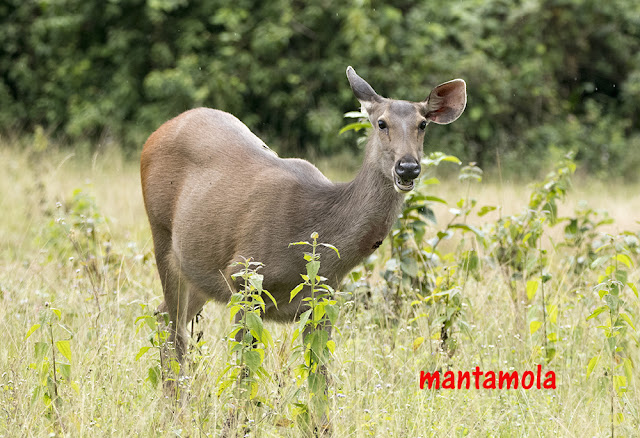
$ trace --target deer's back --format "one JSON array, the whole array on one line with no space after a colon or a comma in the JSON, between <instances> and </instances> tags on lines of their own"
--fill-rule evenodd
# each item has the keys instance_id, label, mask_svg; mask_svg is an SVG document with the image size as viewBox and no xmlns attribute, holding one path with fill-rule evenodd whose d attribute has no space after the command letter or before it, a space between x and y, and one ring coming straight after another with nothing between
<instances>
[{"instance_id":1,"label":"deer's back","mask_svg":"<svg viewBox=\"0 0 640 438\"><path fill-rule=\"evenodd\" d=\"M230 114L215 110L202 108L188 111L167 122L151 135L143 149L141 161L141 174L145 204L154 236L163 234L171 240L171 247L183 271L196 285L205 290L221 286L211 279L221 272L228 274L228 265L239 256L251 257L266 264L273 276L281 279L292 268L282 261L282 253L286 251L288 243L308 237L304 220L300 220L300 212L313 197L312 192L330 188L331 184L314 166L304 160L279 158L241 122ZM216 291L208 290L215 299ZM294 281L300 278L296 272Z\"/></svg>"}]
</instances>

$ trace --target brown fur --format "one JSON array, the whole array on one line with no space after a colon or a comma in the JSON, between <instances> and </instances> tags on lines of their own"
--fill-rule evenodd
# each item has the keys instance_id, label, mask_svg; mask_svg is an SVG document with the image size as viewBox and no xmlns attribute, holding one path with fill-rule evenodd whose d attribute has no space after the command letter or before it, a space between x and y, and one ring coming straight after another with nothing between
<instances>
[{"instance_id":1,"label":"brown fur","mask_svg":"<svg viewBox=\"0 0 640 438\"><path fill-rule=\"evenodd\" d=\"M291 322L300 312L301 293L289 304L290 291L301 281L300 274L305 272L302 246L289 247L289 243L309 239L312 232L318 232L321 242L331 243L339 249L341 257L323 247L320 274L328 278L328 283L335 288L347 273L375 249L388 233L401 207L404 196L394 189L393 165L404 156L420 161L425 133L418 128L422 120L450 123L463 111L466 98L463 81L444 83L447 95L437 97L437 107L427 101L416 103L382 98L351 69L347 73L354 92L368 112L374 128L368 142L363 165L355 179L350 183L334 184L311 164L305 160L279 158L237 118L225 112L204 108L190 110L165 123L149 137L143 148L141 159L141 176L144 200L152 231L158 269L166 299L159 309L168 312L175 326L174 338L180 359L185 349L186 325L209 299L225 303L231 295L231 262L247 257L263 263L264 287L279 301L277 310L267 299L266 318ZM388 128L382 131L376 127L379 119L384 119Z\"/></svg>"}]
</instances>

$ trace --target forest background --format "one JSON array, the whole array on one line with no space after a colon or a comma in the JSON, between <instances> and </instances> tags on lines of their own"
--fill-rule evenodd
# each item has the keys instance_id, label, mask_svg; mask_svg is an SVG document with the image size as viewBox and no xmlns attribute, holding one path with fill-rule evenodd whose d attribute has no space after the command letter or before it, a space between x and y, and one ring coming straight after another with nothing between
<instances>
[{"instance_id":1,"label":"forest background","mask_svg":"<svg viewBox=\"0 0 640 438\"><path fill-rule=\"evenodd\" d=\"M148 135L166 120L194 106L209 106L233 113L283 156L355 155L357 133L336 134L345 123L343 113L358 108L345 77L345 67L350 64L384 96L421 101L434 85L459 76L467 81L469 98L467 113L451 127L429 130L426 150L443 150L491 171L499 161L506 172L526 177L537 175L571 150L576 151L579 171L601 179L615 175L635 182L640 161L640 3L634 0L547 0L525 1L497 0L461 0L453 2L298 0L249 1L125 0L4 0L0 7L0 134L19 138L37 133L72 148L92 151L106 144L116 144L135 158Z\"/></svg>"}]
</instances>

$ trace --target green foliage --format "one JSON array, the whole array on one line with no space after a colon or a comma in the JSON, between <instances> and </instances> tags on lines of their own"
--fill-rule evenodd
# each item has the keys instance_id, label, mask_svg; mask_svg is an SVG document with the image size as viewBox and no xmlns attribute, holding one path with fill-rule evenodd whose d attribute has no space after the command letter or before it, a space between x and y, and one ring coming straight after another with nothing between
<instances>
[{"instance_id":1,"label":"green foliage","mask_svg":"<svg viewBox=\"0 0 640 438\"><path fill-rule=\"evenodd\" d=\"M80 393L79 387L72 378L72 367L74 363L71 345L73 334L67 325L62 322L62 310L52 307L47 302L40 313L39 323L32 325L25 336L25 340L38 333L41 340L34 344L34 361L29 364L29 368L36 374L36 382L31 395L31 403L44 402L46 415L55 420L59 420L57 412L62 406L63 398L61 385L67 385L74 390L76 394ZM62 333L63 339L59 338Z\"/></svg>"},{"instance_id":2,"label":"green foliage","mask_svg":"<svg viewBox=\"0 0 640 438\"><path fill-rule=\"evenodd\" d=\"M277 303L272 295L262 287L263 276L257 272L263 265L250 259L234 263L240 270L231 277L241 285L240 290L232 295L227 307L230 313L230 319L233 323L227 336L228 342L228 357L224 368L217 380L219 397L226 392L230 406L237 408L231 409L233 418L228 420L227 427L237 427L248 432L250 424L256 416L254 407L269 403L263 396L259 396L260 383L265 383L271 379L269 372L264 368L265 350L273 346L273 342L270 332L263 324L262 316L266 310L266 304L263 297L268 297L277 308ZM240 412L237 407L241 408L246 420L238 424Z\"/></svg>"},{"instance_id":3,"label":"green foliage","mask_svg":"<svg viewBox=\"0 0 640 438\"><path fill-rule=\"evenodd\" d=\"M0 102L0 132L41 130L77 141L122 141L129 150L137 150L150 133L162 122L193 106L206 105L234 113L281 153L332 153L352 146L353 134L334 138L342 123L339 115L357 105L344 76L345 67L352 64L383 95L421 101L436 84L460 76L468 81L469 104L466 114L451 127L431 130L428 143L487 168L500 153L502 162L520 174L535 173L570 150L577 150L585 171L602 176L615 169L619 175L635 178L640 159L640 66L640 7L635 0L613 0L604 5L595 0L509 2L466 0L447 5L431 2L365 0L361 2L279 0L259 3L247 1L188 2L183 0L58 1L8 0L0 6Z\"/></svg>"},{"instance_id":4,"label":"green foliage","mask_svg":"<svg viewBox=\"0 0 640 438\"><path fill-rule=\"evenodd\" d=\"M407 245L434 255L417 264L412 278L398 266L391 286L384 277L387 261L404 253L388 240L348 278L341 291L356 291L339 312L330 366L332 379L327 396L333 436L406 436L409 430L425 436L471 435L486 436L554 436L558 434L608 436L612 418L616 436L636 436L640 417L638 378L640 308L636 292L640 278L640 248L636 212L638 187L609 184L556 198L557 213L555 226L542 206L559 192L541 192L538 215L545 218L534 257L547 259L536 272L525 271L514 283L491 252L494 226L505 213L498 202L474 202L479 170L469 165L461 182L451 178L441 185L425 184L414 200L427 208L406 215ZM132 212L130 196L113 196L113 181L117 180L122 193L136 193L140 185L137 165L115 166L99 154L94 171L86 157L76 156L59 167L67 154L47 149L47 166L32 166L32 151L0 146L0 183L4 216L0 224L0 322L5 335L0 353L0 436L113 436L123 433L134 436L220 436L231 406L252 414L241 434L294 437L302 435L291 414L306 413L309 381L297 379L296 365L303 363L302 348L291 354L292 324L265 324L274 339L274 348L265 349L264 367L272 379L259 380L258 396L248 403L230 390L217 398L218 378L230 359L217 334L231 332L227 318L220 318L221 306L211 303L204 308L202 329L213 337L212 342L192 344L183 373L189 392L179 405L163 392L159 350L165 336L166 316L153 317L162 288L150 254L152 244L141 204ZM33 186L41 182L49 193L63 193L92 174L94 207L107 208L112 218L96 226L101 257L106 255L105 244L110 241L118 263L106 263L96 254L101 275L98 287L102 310L96 321L92 287L72 244L62 256L55 255L70 237L60 224L53 225L61 231L57 239L43 239L53 215L63 217L70 225L71 197L51 199ZM478 365L485 370L526 371L540 364L557 375L557 390L418 390L419 371L472 370ZM503 190L483 179L482 198L501 199ZM513 216L520 216L528 209L529 195L510 201L523 208ZM516 310L510 287L516 285L524 303ZM566 207L583 194L590 200L571 211ZM413 242L422 229L410 222L420 219L425 224L421 242ZM68 363L79 393L63 374ZM57 383L58 399L43 371L48 360L48 378ZM54 341L42 317L49 311ZM448 320L448 339L442 347L442 326ZM613 206L611 218L595 207ZM77 236L87 236L79 216ZM438 174L447 166L461 170L463 166L440 163ZM61 313L41 307L46 299ZM394 301L397 286L403 289L396 308ZM426 167L424 181L434 177ZM450 234L438 236L451 223ZM585 180L573 177L574 188ZM556 350L549 360L544 349ZM560 182L556 176L539 182Z\"/></svg>"},{"instance_id":5,"label":"green foliage","mask_svg":"<svg viewBox=\"0 0 640 438\"><path fill-rule=\"evenodd\" d=\"M259 388L259 381L270 378L263 365L265 354L265 349L272 345L273 341L269 332L263 325L262 316L267 306L262 296L268 296L277 308L277 303L270 293L262 287L263 276L256 272L263 266L260 262L246 260L234 264L242 269L231 277L241 281L242 289L233 294L227 306L229 310L231 320L235 321L228 335L228 344L229 359L225 368L219 378L219 384L218 396L236 383L237 397L242 400L252 400L257 397Z\"/></svg>"},{"instance_id":6,"label":"green foliage","mask_svg":"<svg viewBox=\"0 0 640 438\"><path fill-rule=\"evenodd\" d=\"M157 315L147 313L148 306L145 304L140 304L143 314L137 317L135 321L137 335L143 327L147 327L149 345L141 347L135 357L136 362L144 356L150 351L155 351L159 354L152 359L148 359L148 366L145 380L155 389L160 383L166 380L175 380L175 376L179 375L180 369L179 363L173 358L169 358L171 364L162 364L163 359L162 350L167 348L167 344L170 334L168 330L169 324L169 313L161 313ZM171 370L171 373L166 373L165 370Z\"/></svg>"},{"instance_id":7,"label":"green foliage","mask_svg":"<svg viewBox=\"0 0 640 438\"><path fill-rule=\"evenodd\" d=\"M55 211L46 210L47 216L51 217L42 234L36 241L48 248L48 260L68 260L68 266L74 271L79 288L86 283L86 290L90 291L99 317L101 310L100 297L104 295L109 271L117 269L126 255L112 249L111 238L108 228L108 220L100 211L94 196L82 189L74 189L69 199L61 202L57 202ZM150 252L142 257L142 262L150 257Z\"/></svg>"},{"instance_id":8,"label":"green foliage","mask_svg":"<svg viewBox=\"0 0 640 438\"><path fill-rule=\"evenodd\" d=\"M57 249L57 251L51 251L51 258L66 258L73 255L79 255L86 253L92 257L101 250L100 246L105 243L109 246L109 236L105 229L106 221L100 212L93 196L81 189L74 189L68 202L57 202L56 211L45 230L44 239L51 250Z\"/></svg>"},{"instance_id":9,"label":"green foliage","mask_svg":"<svg viewBox=\"0 0 640 438\"><path fill-rule=\"evenodd\" d=\"M466 223L468 216L476 203L473 199L462 198L451 208L452 218L432 239L424 240L430 225L437 225L432 206L436 203L448 205L447 200L426 193L430 187L441 182L432 173L443 161L461 165L460 159L437 151L422 159L423 170L426 175L420 181L415 190L407 195L405 204L398 220L391 231L391 257L386 263L383 275L390 289L396 291L393 295L395 310L398 314L408 297L415 298L411 303L415 315L410 322L426 317L430 333L433 325L439 333L428 337L440 339L441 349L451 355L456 351L456 341L452 334L456 328L469 334L469 328L465 314L468 304L463 292L468 278L479 274L480 262L475 250L461 250L456 254L442 253L439 248L442 242L449 239L457 232L463 236L469 233L482 237L479 229ZM471 183L482 181L482 171L472 164L461 168L459 178L469 188ZM417 350L424 341L424 337L419 335L414 342L413 349ZM465 246L464 236L459 244L459 249Z\"/></svg>"},{"instance_id":10,"label":"green foliage","mask_svg":"<svg viewBox=\"0 0 640 438\"><path fill-rule=\"evenodd\" d=\"M293 347L293 360L301 359L302 363L295 367L296 381L299 386L306 380L307 386L307 401L299 401L293 404L292 412L294 417L304 426L312 424L318 425L322 418L327 416L329 407L327 395L327 375L326 368L335 350L335 342L330 339L330 329L336 322L338 315L337 301L333 297L334 291L329 285L325 284L326 278L319 275L321 254L317 250L320 245L335 251L340 258L339 250L329 243L318 243L318 233L314 232L310 235L312 242L303 241L293 243L289 246L311 246L311 252L304 252L304 258L306 262L306 274L301 274L303 281L291 291L290 302L306 287L305 296L301 301L307 309L301 314L292 338L292 344L302 335L300 344Z\"/></svg>"},{"instance_id":11,"label":"green foliage","mask_svg":"<svg viewBox=\"0 0 640 438\"><path fill-rule=\"evenodd\" d=\"M607 243L599 247L597 251L601 255L590 265L595 269L607 266L603 274L599 275L597 284L593 289L599 296L601 304L585 319L589 320L602 321L601 315L606 316L605 321L597 327L602 333L604 343L602 352L591 358L587 366L587 378L595 372L599 365L604 369L604 376L609 382L609 389L611 396L611 427L613 436L614 426L621 423L624 419L623 411L616 409L615 396L619 398L623 406L626 401L624 396L631 384L635 366L630 353L630 340L638 344L637 330L632 317L634 310L633 306L627 305L627 298L630 290L633 294L637 303L639 298L637 285L629 281L629 270L634 269L635 265L632 258L633 254L633 247L638 247L638 241L635 237L630 241L625 238L633 233L626 233L614 239L612 235Z\"/></svg>"}]
</instances>

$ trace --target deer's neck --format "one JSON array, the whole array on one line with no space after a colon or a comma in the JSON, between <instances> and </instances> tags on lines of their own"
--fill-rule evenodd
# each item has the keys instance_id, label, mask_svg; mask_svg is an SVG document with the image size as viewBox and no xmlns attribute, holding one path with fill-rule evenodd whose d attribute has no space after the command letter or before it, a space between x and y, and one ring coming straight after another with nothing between
<instances>
[{"instance_id":1,"label":"deer's neck","mask_svg":"<svg viewBox=\"0 0 640 438\"><path fill-rule=\"evenodd\" d=\"M320 235L320 240L336 245L341 252L341 268L337 276L344 275L367 256L374 252L388 234L400 210L405 196L396 192L391 179L383 174L371 153L367 153L362 167L354 180L349 183L334 185L326 200L325 211L328 226L325 236Z\"/></svg>"}]
</instances>

